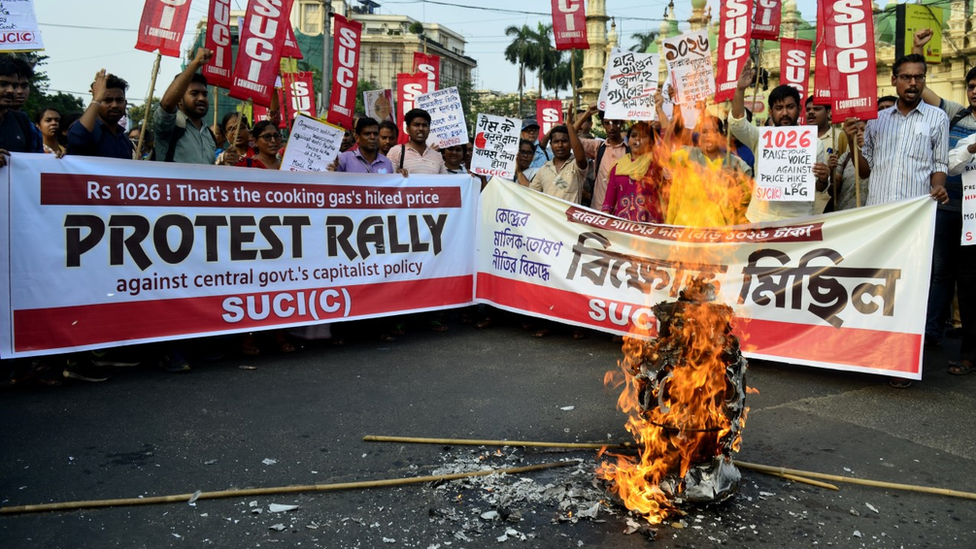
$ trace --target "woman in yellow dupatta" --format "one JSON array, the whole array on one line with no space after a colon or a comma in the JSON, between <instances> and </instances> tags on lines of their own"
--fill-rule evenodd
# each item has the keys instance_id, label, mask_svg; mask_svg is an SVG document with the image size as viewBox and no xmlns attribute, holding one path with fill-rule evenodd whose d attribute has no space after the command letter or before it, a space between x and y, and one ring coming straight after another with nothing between
<instances>
[{"instance_id":1,"label":"woman in yellow dupatta","mask_svg":"<svg viewBox=\"0 0 976 549\"><path fill-rule=\"evenodd\" d=\"M655 157L654 151L655 135L650 125L646 122L638 122L631 128L629 142L631 153L625 155L614 165L608 177L608 188L602 211L628 220L640 222L659 223L663 222L662 175L660 166Z\"/></svg>"}]
</instances>

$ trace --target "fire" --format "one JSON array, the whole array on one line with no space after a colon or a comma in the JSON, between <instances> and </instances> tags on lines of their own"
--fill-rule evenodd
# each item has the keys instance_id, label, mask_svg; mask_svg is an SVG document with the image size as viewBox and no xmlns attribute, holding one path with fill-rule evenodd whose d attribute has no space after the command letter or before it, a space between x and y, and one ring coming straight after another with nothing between
<instances>
[{"instance_id":1,"label":"fire","mask_svg":"<svg viewBox=\"0 0 976 549\"><path fill-rule=\"evenodd\" d=\"M719 501L733 495L740 476L731 462L731 453L738 450L748 409L744 406L746 364L732 329L734 315L730 306L713 302L720 289L718 281L698 277L687 282L678 301L662 302L652 307L660 325L656 340L646 341L648 333L625 339L620 369L606 373L605 385L622 390L616 406L629 417L625 426L637 443L639 455L608 454L616 460L603 460L596 473L608 482L627 508L636 511L654 525L663 521L683 502ZM753 184L750 177L720 169L725 155L715 155L716 139L721 146L725 138L715 132L714 119L705 119L699 150L678 148L672 143L658 143L654 156L663 165L670 181L662 191L667 223L695 227L718 227L742 224ZM721 246L698 246L704 256ZM703 165L692 160L702 151L706 153Z\"/></svg>"}]
</instances>

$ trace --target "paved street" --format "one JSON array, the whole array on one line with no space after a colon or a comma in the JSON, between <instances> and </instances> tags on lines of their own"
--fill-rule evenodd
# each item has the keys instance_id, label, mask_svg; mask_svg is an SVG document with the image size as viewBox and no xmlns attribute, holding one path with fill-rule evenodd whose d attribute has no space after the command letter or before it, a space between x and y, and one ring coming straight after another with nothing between
<instances>
[{"instance_id":1,"label":"paved street","mask_svg":"<svg viewBox=\"0 0 976 549\"><path fill-rule=\"evenodd\" d=\"M0 516L0 548L331 547L353 548L606 547L706 548L719 546L761 548L807 547L976 548L976 501L845 484L836 492L744 470L740 494L725 504L690 510L684 518L657 526L655 543L643 532L628 534L627 513L606 498L593 517L584 513L596 452L363 442L364 434L579 442L627 440L623 415L615 409L616 393L603 388L603 377L620 356L619 346L600 333L574 342L567 331L537 340L514 325L479 329L458 323L451 313L448 333L415 330L391 344L348 332L345 347L314 343L290 355L230 356L186 374L170 374L149 366L124 369L105 383L66 382L61 388L0 389L0 502L5 506L79 500L144 497L230 489L333 483L429 475L438 470L472 466L509 467L579 458L584 464L477 483L460 481L366 490L239 497L170 504ZM958 353L958 340L948 340L944 349L926 354L925 380L906 390L892 389L884 378L757 362L748 370L748 384L761 392L747 397L750 409L739 460L881 481L976 491L976 376L950 377L944 365ZM296 510L272 513L271 504L298 505Z\"/></svg>"}]
</instances>

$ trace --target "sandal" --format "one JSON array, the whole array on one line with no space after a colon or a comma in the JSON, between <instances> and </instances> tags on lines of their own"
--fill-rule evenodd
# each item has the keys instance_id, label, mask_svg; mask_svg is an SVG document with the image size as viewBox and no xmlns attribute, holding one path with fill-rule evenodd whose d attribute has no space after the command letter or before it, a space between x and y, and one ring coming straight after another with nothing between
<instances>
[{"instance_id":1,"label":"sandal","mask_svg":"<svg viewBox=\"0 0 976 549\"><path fill-rule=\"evenodd\" d=\"M912 381L904 378L893 377L889 379L889 383L892 387L902 389L910 387L912 385Z\"/></svg>"},{"instance_id":2,"label":"sandal","mask_svg":"<svg viewBox=\"0 0 976 549\"><path fill-rule=\"evenodd\" d=\"M276 344L278 348L279 352L286 353L290 353L295 352L296 348L283 334L279 332L276 337Z\"/></svg>"},{"instance_id":3,"label":"sandal","mask_svg":"<svg viewBox=\"0 0 976 549\"><path fill-rule=\"evenodd\" d=\"M261 354L260 348L256 344L253 334L247 334L243 340L241 349L243 354L252 356Z\"/></svg>"},{"instance_id":4,"label":"sandal","mask_svg":"<svg viewBox=\"0 0 976 549\"><path fill-rule=\"evenodd\" d=\"M965 361L961 362L949 361L947 370L949 374L958 376L965 375L972 373L976 368L971 363L967 365Z\"/></svg>"}]
</instances>

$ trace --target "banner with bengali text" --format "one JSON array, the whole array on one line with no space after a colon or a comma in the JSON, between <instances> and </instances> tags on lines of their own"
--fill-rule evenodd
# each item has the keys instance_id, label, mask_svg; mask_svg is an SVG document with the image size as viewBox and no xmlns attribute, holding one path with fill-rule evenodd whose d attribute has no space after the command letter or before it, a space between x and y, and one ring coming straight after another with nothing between
<instances>
[{"instance_id":1,"label":"banner with bengali text","mask_svg":"<svg viewBox=\"0 0 976 549\"><path fill-rule=\"evenodd\" d=\"M0 170L0 208L4 213L0 275L5 292L0 293L0 356L31 356L148 342L376 317L466 305L473 300L473 246L479 186L467 175L400 175L302 173L184 164L145 163L111 159L13 153L7 167Z\"/></svg>"},{"instance_id":2,"label":"banner with bengali text","mask_svg":"<svg viewBox=\"0 0 976 549\"><path fill-rule=\"evenodd\" d=\"M652 307L660 302L673 301L694 277L710 281L717 287L717 301L733 307L738 318L735 328L747 356L802 365L920 379L926 298L928 292L936 205L929 197L795 220L722 229L704 229L635 223L606 215L495 178L482 193L477 248L477 300L508 310L621 335L656 337L657 324Z\"/></svg>"}]
</instances>

